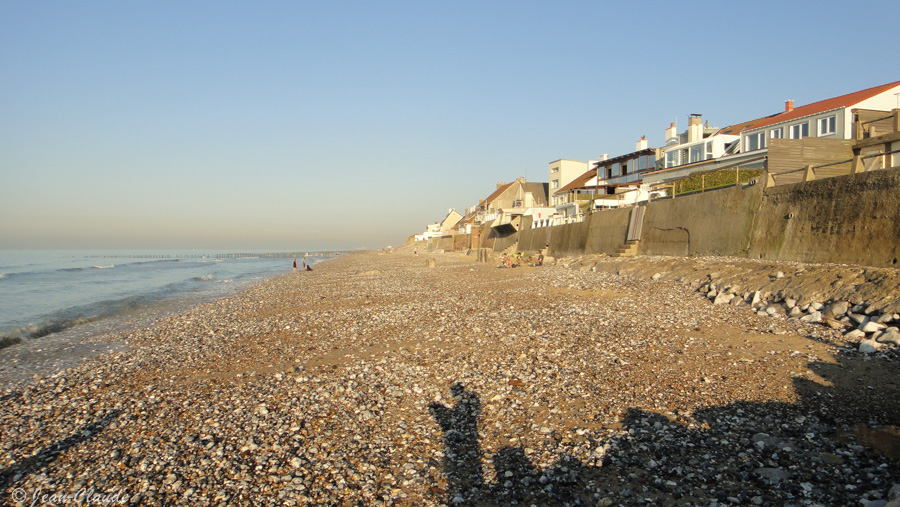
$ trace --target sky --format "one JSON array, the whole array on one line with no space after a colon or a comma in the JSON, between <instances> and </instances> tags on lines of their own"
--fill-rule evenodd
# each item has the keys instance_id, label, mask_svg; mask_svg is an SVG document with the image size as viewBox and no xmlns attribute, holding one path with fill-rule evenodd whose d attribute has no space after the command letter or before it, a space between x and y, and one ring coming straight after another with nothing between
<instances>
[{"instance_id":1,"label":"sky","mask_svg":"<svg viewBox=\"0 0 900 507\"><path fill-rule=\"evenodd\" d=\"M659 147L670 121L685 127L688 114L699 113L713 126L725 126L780 112L789 98L798 106L900 79L895 51L900 5L896 1L711 3L707 2L431 1L216 1L166 2L3 0L0 13L0 248L197 248L251 250L351 249L396 246L455 209L461 212L489 195L501 180L548 181L548 163L563 158L584 161L630 153L642 135Z\"/></svg>"}]
</instances>

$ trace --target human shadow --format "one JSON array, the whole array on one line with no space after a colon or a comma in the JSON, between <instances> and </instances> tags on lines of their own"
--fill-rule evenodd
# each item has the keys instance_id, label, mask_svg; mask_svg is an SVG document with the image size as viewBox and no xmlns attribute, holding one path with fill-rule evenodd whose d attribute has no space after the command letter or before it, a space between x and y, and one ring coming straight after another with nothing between
<instances>
[{"instance_id":1,"label":"human shadow","mask_svg":"<svg viewBox=\"0 0 900 507\"><path fill-rule=\"evenodd\" d=\"M84 425L69 436L45 447L35 454L21 459L5 469L0 470L0 491L4 491L14 483L45 468L59 457L64 452L92 438L107 427L120 416L122 410L113 410L98 420Z\"/></svg>"},{"instance_id":2,"label":"human shadow","mask_svg":"<svg viewBox=\"0 0 900 507\"><path fill-rule=\"evenodd\" d=\"M485 486L480 462L481 456L478 431L478 418L481 406L480 400L474 392L466 390L462 385L457 383L451 387L451 392L457 401L456 406L451 408L439 403L432 403L429 407L429 411L444 432L444 447L443 472L449 482L450 500L459 503L480 491Z\"/></svg>"},{"instance_id":3,"label":"human shadow","mask_svg":"<svg viewBox=\"0 0 900 507\"><path fill-rule=\"evenodd\" d=\"M501 449L493 456L494 469L497 480L492 483L485 483L481 464L482 456L479 441L478 425L481 403L476 393L466 389L462 384L456 383L450 388L457 405L450 407L436 402L429 405L429 411L444 432L444 449L443 472L448 481L448 503L454 505L467 505L488 503L505 504L524 502L538 503L543 505L565 503L576 500L583 492L577 483L585 476L584 465L576 460L567 458L543 473L535 467L525 454L524 448L508 446Z\"/></svg>"},{"instance_id":4,"label":"human shadow","mask_svg":"<svg viewBox=\"0 0 900 507\"><path fill-rule=\"evenodd\" d=\"M614 428L597 430L591 446L603 449L602 459L583 462L570 453L557 451L555 464L536 466L520 446L505 446L492 455L495 480L487 483L481 468L483 455L478 432L481 403L478 394L458 383L451 387L456 405L430 404L429 411L444 433L444 471L448 484L443 501L451 505L513 504L562 505L672 505L720 503L746 505L820 504L845 505L886 496L892 484L900 483L900 456L891 457L891 441L880 450L872 439L891 440L886 434L859 433L860 426L881 428L900 422L895 386L879 393L872 386L884 387L884 369L872 368L873 362L852 356L838 358L838 362L811 363L810 370L824 375L828 382L802 377L792 379L799 398L796 403L739 401L695 410L687 416L630 408ZM897 367L896 361L885 361L888 369Z\"/></svg>"}]
</instances>

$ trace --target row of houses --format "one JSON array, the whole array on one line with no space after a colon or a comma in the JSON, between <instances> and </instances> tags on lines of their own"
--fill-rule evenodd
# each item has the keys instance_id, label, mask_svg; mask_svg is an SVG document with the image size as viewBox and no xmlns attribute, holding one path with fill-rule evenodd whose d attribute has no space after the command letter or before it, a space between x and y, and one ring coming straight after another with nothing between
<instances>
[{"instance_id":1,"label":"row of houses","mask_svg":"<svg viewBox=\"0 0 900 507\"><path fill-rule=\"evenodd\" d=\"M673 122L665 131L665 145L650 148L644 135L637 141L633 152L614 156L602 155L599 160L584 161L561 159L549 163L547 183L530 182L521 177L510 183L498 183L495 191L461 214L452 209L443 220L427 226L425 233L415 236L420 241L456 234L470 234L472 246L479 244L477 235L482 225L488 224L499 235L518 231L526 216L531 227L551 226L580 221L588 214L604 209L638 205L652 199L673 198L679 193L678 182L699 175L701 179L699 191L707 191L704 175L734 173L729 185L742 185L742 174L768 186L789 184L853 173L900 166L900 80L797 107L792 100L785 101L783 111L733 125L714 127L699 114L690 114L686 130L679 132ZM714 185L721 185L722 178L710 178ZM698 191L695 184L688 191Z\"/></svg>"}]
</instances>

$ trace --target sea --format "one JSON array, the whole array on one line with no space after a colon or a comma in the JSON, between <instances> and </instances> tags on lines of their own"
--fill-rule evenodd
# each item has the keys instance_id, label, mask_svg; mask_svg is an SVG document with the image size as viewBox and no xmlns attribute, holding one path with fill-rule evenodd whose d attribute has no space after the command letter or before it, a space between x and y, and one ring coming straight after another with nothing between
<instances>
[{"instance_id":1,"label":"sea","mask_svg":"<svg viewBox=\"0 0 900 507\"><path fill-rule=\"evenodd\" d=\"M87 345L90 337L150 323L161 316L233 294L253 284L292 271L293 259L312 265L336 254L313 252L276 252L244 253L216 251L5 250L0 250L0 383L75 365L79 359L117 348L114 344L99 350L96 344Z\"/></svg>"}]
</instances>

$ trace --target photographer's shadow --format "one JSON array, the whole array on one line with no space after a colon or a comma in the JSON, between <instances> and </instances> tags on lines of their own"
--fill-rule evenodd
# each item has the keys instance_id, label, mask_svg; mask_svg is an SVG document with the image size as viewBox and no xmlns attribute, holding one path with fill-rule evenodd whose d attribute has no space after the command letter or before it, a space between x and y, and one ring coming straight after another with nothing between
<instances>
[{"instance_id":1,"label":"photographer's shadow","mask_svg":"<svg viewBox=\"0 0 900 507\"><path fill-rule=\"evenodd\" d=\"M493 503L506 504L525 501L541 504L554 504L573 500L581 493L579 483L587 469L576 459L565 459L554 467L542 473L527 457L522 447L503 447L493 457L496 481L492 483L485 482L481 466L482 453L479 442L478 425L481 403L477 394L458 383L451 386L451 392L458 403L452 408L436 402L429 405L429 411L444 432L444 449L443 472L448 481L448 503L452 505L482 503Z\"/></svg>"}]
</instances>

